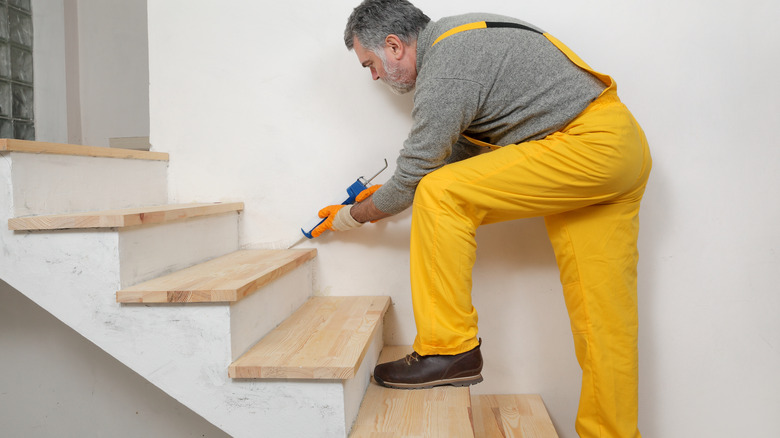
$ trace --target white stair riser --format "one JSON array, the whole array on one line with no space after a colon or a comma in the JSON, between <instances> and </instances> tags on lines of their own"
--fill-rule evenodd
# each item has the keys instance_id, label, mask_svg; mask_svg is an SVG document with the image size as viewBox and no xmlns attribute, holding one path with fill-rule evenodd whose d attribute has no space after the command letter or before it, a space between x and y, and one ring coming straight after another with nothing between
<instances>
[{"instance_id":1,"label":"white stair riser","mask_svg":"<svg viewBox=\"0 0 780 438\"><path fill-rule=\"evenodd\" d=\"M247 297L231 305L231 341L232 361L236 360L258 342L264 336L286 319L296 310L305 303L312 293L312 279L313 262L310 261L268 284Z\"/></svg>"},{"instance_id":2,"label":"white stair riser","mask_svg":"<svg viewBox=\"0 0 780 438\"><path fill-rule=\"evenodd\" d=\"M107 210L140 206L165 204L167 200L167 161L158 161L24 153L11 152L2 155L9 157L13 167L13 217L35 215L69 213L96 210Z\"/></svg>"},{"instance_id":3,"label":"white stair riser","mask_svg":"<svg viewBox=\"0 0 780 438\"><path fill-rule=\"evenodd\" d=\"M383 338L383 324L381 321L376 328L373 339L359 368L354 378L350 379L345 382L345 394L344 398L345 402L345 420L348 433L358 416L361 403L364 397L372 375L380 354L384 345Z\"/></svg>"},{"instance_id":4,"label":"white stair riser","mask_svg":"<svg viewBox=\"0 0 780 438\"><path fill-rule=\"evenodd\" d=\"M224 399L216 402L229 407L228 416L221 415L226 421L221 424L214 423L234 438L252 438L261 437L278 438L296 437L345 438L347 430L344 421L344 384L340 381L281 380L260 382L248 381L235 381L234 386L241 387L241 392L228 399ZM213 421L214 416L198 412L205 418ZM240 413L242 417L235 417L234 413Z\"/></svg>"},{"instance_id":5,"label":"white stair riser","mask_svg":"<svg viewBox=\"0 0 780 438\"><path fill-rule=\"evenodd\" d=\"M238 227L238 215L234 213L220 214L222 215L200 217L158 225L134 227L119 231L119 247L121 259L121 287L124 288L176 271L237 250L239 246Z\"/></svg>"}]
</instances>

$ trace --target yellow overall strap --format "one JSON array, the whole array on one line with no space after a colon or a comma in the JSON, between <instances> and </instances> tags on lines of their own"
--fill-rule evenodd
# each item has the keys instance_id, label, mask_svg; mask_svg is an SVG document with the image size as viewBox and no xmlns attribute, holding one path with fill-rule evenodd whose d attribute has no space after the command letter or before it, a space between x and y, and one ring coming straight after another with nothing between
<instances>
[{"instance_id":1,"label":"yellow overall strap","mask_svg":"<svg viewBox=\"0 0 780 438\"><path fill-rule=\"evenodd\" d=\"M518 23L504 22L493 22L481 21L466 24L453 28L439 36L434 42L431 48L446 38L455 34L465 31L477 29L498 28L513 28L531 31L542 35L546 38L557 48L566 55L569 60L579 67L594 75L608 87L600 95L616 89L616 82L609 76L594 70L569 48L557 39L548 33L544 33L530 27ZM496 149L500 147L463 135L466 139L475 144L481 146Z\"/></svg>"},{"instance_id":2,"label":"yellow overall strap","mask_svg":"<svg viewBox=\"0 0 780 438\"><path fill-rule=\"evenodd\" d=\"M467 30L491 28L515 28L530 31L541 34L543 33L533 28L518 23L506 22L490 22L482 21L480 22L475 22L462 25L451 29L438 37L434 42L431 47L434 46L442 40L450 36Z\"/></svg>"},{"instance_id":3,"label":"yellow overall strap","mask_svg":"<svg viewBox=\"0 0 780 438\"><path fill-rule=\"evenodd\" d=\"M570 49L557 39L548 33L544 33L543 35L576 65L597 77L600 81L607 85L607 89L602 94L608 90L616 88L616 82L608 75L595 71Z\"/></svg>"}]
</instances>

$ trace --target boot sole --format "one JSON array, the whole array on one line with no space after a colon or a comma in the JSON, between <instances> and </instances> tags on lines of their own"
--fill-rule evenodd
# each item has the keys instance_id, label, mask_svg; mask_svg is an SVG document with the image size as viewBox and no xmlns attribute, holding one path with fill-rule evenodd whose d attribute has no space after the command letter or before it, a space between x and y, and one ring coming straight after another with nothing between
<instances>
[{"instance_id":1,"label":"boot sole","mask_svg":"<svg viewBox=\"0 0 780 438\"><path fill-rule=\"evenodd\" d=\"M481 374L478 375L459 378L447 379L443 379L429 382L413 383L404 383L386 382L374 377L375 382L381 386L397 389L405 389L409 390L414 389L428 389L440 386L446 386L463 387L477 384L483 381Z\"/></svg>"}]
</instances>

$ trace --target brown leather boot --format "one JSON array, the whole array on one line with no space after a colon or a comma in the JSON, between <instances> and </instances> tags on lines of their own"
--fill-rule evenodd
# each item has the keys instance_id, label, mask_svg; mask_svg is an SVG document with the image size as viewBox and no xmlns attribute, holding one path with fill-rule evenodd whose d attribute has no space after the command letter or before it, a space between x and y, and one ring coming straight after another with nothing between
<instances>
[{"instance_id":1,"label":"brown leather boot","mask_svg":"<svg viewBox=\"0 0 780 438\"><path fill-rule=\"evenodd\" d=\"M374 379L380 385L387 387L401 389L424 389L442 385L465 386L476 384L482 381L481 371L483 364L480 348L481 340L480 345L467 352L456 355L434 355L422 356L414 352L399 360L377 365L374 371Z\"/></svg>"}]
</instances>

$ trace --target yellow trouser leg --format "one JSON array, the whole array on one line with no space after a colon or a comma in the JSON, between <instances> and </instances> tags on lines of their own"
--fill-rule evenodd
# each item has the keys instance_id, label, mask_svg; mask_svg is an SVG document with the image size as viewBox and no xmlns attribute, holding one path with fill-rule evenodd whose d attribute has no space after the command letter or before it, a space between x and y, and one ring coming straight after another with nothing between
<instances>
[{"instance_id":1,"label":"yellow trouser leg","mask_svg":"<svg viewBox=\"0 0 780 438\"><path fill-rule=\"evenodd\" d=\"M582 369L582 384L576 430L581 437L641 437L637 428L638 379L636 278L638 219L639 201L592 206L544 218L553 245L561 274L565 300L570 317L577 359Z\"/></svg>"},{"instance_id":2,"label":"yellow trouser leg","mask_svg":"<svg viewBox=\"0 0 780 438\"><path fill-rule=\"evenodd\" d=\"M583 419L603 410L621 409L622 399L606 400L615 392L599 380L605 375L634 377L614 380L612 386L635 396L624 401L636 410L636 249L637 211L651 165L644 133L614 94L607 94L595 102L563 130L541 140L503 147L498 150L440 168L424 177L418 186L414 202L410 249L412 298L418 333L413 347L420 355L461 353L477 346L477 313L471 302L471 273L476 253L475 232L478 225L528 217L549 216L548 227L561 268L573 327L577 327L576 338L583 323L599 330L584 348L577 340L578 357L593 386L599 386L599 392L584 388L578 424L589 423ZM603 358L613 353L597 345L613 344L622 352L615 360L603 362ZM612 413L606 415L630 423L637 429L634 414ZM598 315L582 323L580 313L591 306L598 308ZM572 287L581 289L583 306L571 305ZM621 285L620 299L613 302L606 291L612 289L614 282ZM619 426L609 426L596 435L585 429L586 436L606 436ZM582 267L581 278L569 281L573 266ZM593 242L580 246L581 233L600 233L590 236ZM627 252L634 255L626 261L615 255ZM572 256L559 249L567 246L573 248ZM609 278L598 277L605 272L611 273ZM614 312L629 316L624 318L614 316ZM561 240L562 232L570 241ZM605 239L604 246L594 245Z\"/></svg>"}]
</instances>

